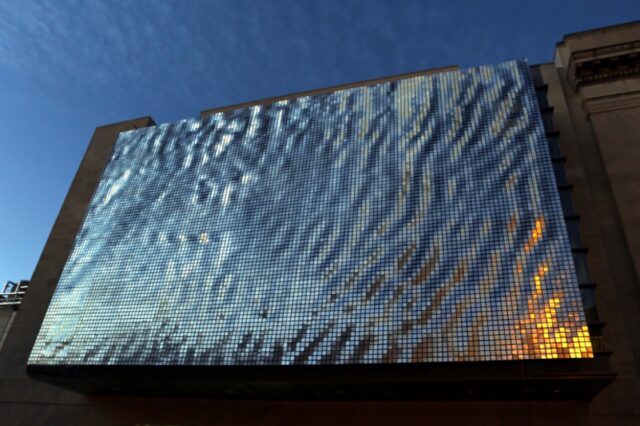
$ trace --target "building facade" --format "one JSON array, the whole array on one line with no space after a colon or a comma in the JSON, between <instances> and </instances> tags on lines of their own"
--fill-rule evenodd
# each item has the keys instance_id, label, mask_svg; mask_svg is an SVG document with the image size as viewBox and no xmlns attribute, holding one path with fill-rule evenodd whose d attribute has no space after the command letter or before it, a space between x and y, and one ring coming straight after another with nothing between
<instances>
[{"instance_id":1,"label":"building facade","mask_svg":"<svg viewBox=\"0 0 640 426\"><path fill-rule=\"evenodd\" d=\"M59 282L63 290L77 234L94 213L99 212L98 199L106 206L116 194L105 193L99 198L99 181L109 177L109 162L120 133L155 126L149 117L97 128L31 280L31 288L13 324L0 355L2 406L10 422L17 424L196 424L219 423L240 424L297 422L315 424L337 422L385 424L401 418L405 424L439 421L446 423L519 424L636 424L640 418L635 402L640 395L638 329L640 322L638 271L640 235L632 225L640 212L638 162L640 154L637 144L640 83L640 24L634 23L568 35L557 47L555 63L531 66L529 99L536 99L541 112L537 132L540 141L548 142L550 151L545 158L560 195L550 214L560 214L557 219L531 220L522 245L528 254L545 226L566 225L565 250L551 253L553 259L569 256L576 265L573 301L582 301L577 330L589 326L589 345L580 343L577 331L565 348L558 334L556 346L543 341L539 349L524 353L522 342L501 352L495 340L488 347L474 346L468 337L459 342L463 355L451 360L452 351L418 352L417 359L446 363L409 371L393 370L367 381L349 361L380 363L394 345L390 343L378 351L355 344L348 359L349 370L322 370L331 377L329 386L316 377L283 380L278 371L246 370L240 384L232 376L215 392L197 379L203 370L159 371L168 381L155 381L125 368L114 381L104 372L79 368L75 361L93 356L76 349L66 351L65 339L40 340L41 352L31 352L37 335L55 329L55 322L46 323L45 314ZM56 385L44 384L26 375L25 366L31 353L30 366L43 367L53 354L63 358L54 371L40 368L30 372ZM265 105L365 86L361 83L251 104ZM261 393L242 392L252 374L269 376ZM303 381L304 399L295 401L282 382ZM211 123L242 106L202 112L203 122ZM259 304L251 310L257 320L269 318L271 306ZM160 384L182 390L176 396L167 391L152 397L152 387ZM193 244L207 244L214 234L199 230ZM365 83L370 87L384 87L400 79L396 77ZM546 264L535 265L536 285L548 273ZM385 395L361 393L368 386L391 391ZM222 189L220 202L230 204L233 192ZM413 356L408 347L400 345L395 357ZM408 240L399 244L401 257L412 246ZM440 73L448 69L416 74L417 79ZM456 125L455 113L450 115L451 125L443 128L446 132ZM340 362L340 354L334 354L321 359ZM406 324L397 324L398 329L389 335L401 335ZM129 132L133 141L148 130ZM424 347L443 347L447 335L441 341ZM130 381L148 382L147 386L134 387ZM59 296L62 311L71 306ZM120 323L108 324L105 329L125 327ZM76 390L103 393L91 397ZM548 311L542 311L542 318L556 318ZM531 336L532 345L545 337ZM527 311L525 316L536 319L536 312ZM406 175L401 170L398 179L401 185ZM450 310L463 303L459 300L451 303ZM98 367L109 362L104 358L97 360ZM88 328L85 341L94 339ZM463 282L463 271L453 277ZM585 359L545 360L557 357ZM555 298L547 298L545 303L556 304ZM303 361L317 359L308 353ZM113 172L114 180L125 175ZM314 395L321 382L323 391ZM179 159L185 165L188 155ZM202 392L189 391L202 386ZM447 204L448 213L456 208Z\"/></svg>"}]
</instances>

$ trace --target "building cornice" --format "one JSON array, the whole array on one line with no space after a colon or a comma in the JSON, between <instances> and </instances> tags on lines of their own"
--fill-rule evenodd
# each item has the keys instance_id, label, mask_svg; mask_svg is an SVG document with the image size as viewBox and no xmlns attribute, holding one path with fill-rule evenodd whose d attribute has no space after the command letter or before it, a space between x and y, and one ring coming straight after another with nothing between
<instances>
[{"instance_id":1,"label":"building cornice","mask_svg":"<svg viewBox=\"0 0 640 426\"><path fill-rule=\"evenodd\" d=\"M574 89L578 89L582 85L620 78L626 78L636 76L640 76L640 40L629 42L609 45L596 48L576 51L571 53L568 65L568 71L567 76Z\"/></svg>"}]
</instances>

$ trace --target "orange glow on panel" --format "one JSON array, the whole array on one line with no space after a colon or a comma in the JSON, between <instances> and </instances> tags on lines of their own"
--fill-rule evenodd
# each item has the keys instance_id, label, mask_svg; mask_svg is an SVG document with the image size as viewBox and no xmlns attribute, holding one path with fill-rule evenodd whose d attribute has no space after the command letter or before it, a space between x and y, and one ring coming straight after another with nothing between
<instances>
[{"instance_id":1,"label":"orange glow on panel","mask_svg":"<svg viewBox=\"0 0 640 426\"><path fill-rule=\"evenodd\" d=\"M542 235L544 226L544 222L543 218L537 218L535 222L535 226L531 233L529 238L525 246L525 252L529 252L532 248L536 246Z\"/></svg>"},{"instance_id":2,"label":"orange glow on panel","mask_svg":"<svg viewBox=\"0 0 640 426\"><path fill-rule=\"evenodd\" d=\"M558 319L558 315L562 310L563 299L560 291L550 295L544 295L543 285L545 277L549 271L548 265L544 263L538 266L538 268L532 279L533 291L527 302L528 314L515 325L516 335L519 335L520 345L512 345L512 355L517 359L540 358L544 359L565 358L578 358L593 357L593 351L587 326L580 326L580 321L577 315L571 316L568 321ZM544 222L542 218L538 218L535 222L535 226L525 247L526 252L530 251L538 242L543 234ZM522 272L522 268L518 267L518 272Z\"/></svg>"},{"instance_id":3,"label":"orange glow on panel","mask_svg":"<svg viewBox=\"0 0 640 426\"><path fill-rule=\"evenodd\" d=\"M558 292L545 301L543 297L543 289L542 285L545 274L549 271L548 266L542 264L533 278L534 290L531 296L527 302L529 315L518 322L514 328L519 332L520 346L512 345L512 354L516 359L539 358L545 359L564 358L577 358L594 357L587 326L578 326L578 317L573 321L565 321L561 323L558 319L558 314L562 306L562 294Z\"/></svg>"}]
</instances>

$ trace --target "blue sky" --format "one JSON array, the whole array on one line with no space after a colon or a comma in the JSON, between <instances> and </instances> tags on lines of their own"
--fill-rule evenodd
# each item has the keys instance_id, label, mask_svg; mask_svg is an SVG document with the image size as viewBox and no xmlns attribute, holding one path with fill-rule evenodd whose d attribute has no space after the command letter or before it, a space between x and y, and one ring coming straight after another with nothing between
<instances>
[{"instance_id":1,"label":"blue sky","mask_svg":"<svg viewBox=\"0 0 640 426\"><path fill-rule=\"evenodd\" d=\"M240 1L156 0L56 1L0 0L0 281L30 278L89 140L97 126L150 114L158 123L197 116L200 110L310 89L453 64L466 67L525 57L532 63L551 62L555 44L566 33L640 19L640 0L524 1L328 1Z\"/></svg>"}]
</instances>

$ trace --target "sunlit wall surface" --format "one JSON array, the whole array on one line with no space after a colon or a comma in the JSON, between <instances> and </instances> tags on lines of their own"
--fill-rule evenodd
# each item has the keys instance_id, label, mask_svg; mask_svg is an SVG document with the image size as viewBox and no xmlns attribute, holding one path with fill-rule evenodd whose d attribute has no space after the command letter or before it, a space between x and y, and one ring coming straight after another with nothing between
<instances>
[{"instance_id":1,"label":"sunlit wall surface","mask_svg":"<svg viewBox=\"0 0 640 426\"><path fill-rule=\"evenodd\" d=\"M411 78L233 110L207 117L121 133L57 288L29 361L30 365L124 364L131 365L364 364L592 357L592 352L545 136L526 62L515 61L497 65Z\"/></svg>"}]
</instances>

